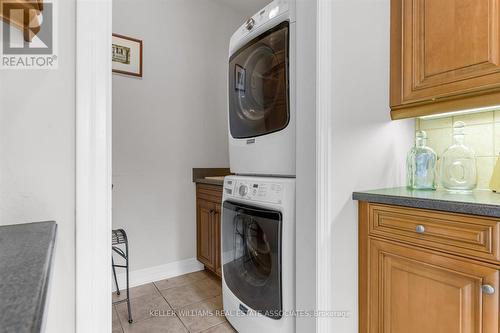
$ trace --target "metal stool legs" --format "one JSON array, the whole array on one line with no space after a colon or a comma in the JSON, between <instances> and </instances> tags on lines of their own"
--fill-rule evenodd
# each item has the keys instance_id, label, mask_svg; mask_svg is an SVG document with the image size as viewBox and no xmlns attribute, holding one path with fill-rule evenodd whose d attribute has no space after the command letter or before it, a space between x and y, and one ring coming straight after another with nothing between
<instances>
[{"instance_id":1,"label":"metal stool legs","mask_svg":"<svg viewBox=\"0 0 500 333\"><path fill-rule=\"evenodd\" d=\"M112 266L114 278L114 280L117 292L117 295L120 295L120 292L117 280L116 271L114 261L113 255L112 257Z\"/></svg>"},{"instance_id":2,"label":"metal stool legs","mask_svg":"<svg viewBox=\"0 0 500 333\"><path fill-rule=\"evenodd\" d=\"M115 267L126 269L126 298L121 301L115 302L115 304L127 301L128 315L128 320L131 324L133 321L131 313L130 301L129 284L129 256L128 241L127 236L124 230L120 229L118 230L112 230L112 251L117 254L124 259L126 265L118 265L114 263L114 260L112 256L112 264L114 279L116 285L117 295L120 295L120 291L117 280ZM124 252L118 245L122 244L126 247Z\"/></svg>"}]
</instances>

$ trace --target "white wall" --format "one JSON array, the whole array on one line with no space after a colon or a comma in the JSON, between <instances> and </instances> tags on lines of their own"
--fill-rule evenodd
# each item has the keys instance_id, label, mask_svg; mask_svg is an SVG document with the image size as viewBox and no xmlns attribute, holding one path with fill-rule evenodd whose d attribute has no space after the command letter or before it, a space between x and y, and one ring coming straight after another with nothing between
<instances>
[{"instance_id":1,"label":"white wall","mask_svg":"<svg viewBox=\"0 0 500 333\"><path fill-rule=\"evenodd\" d=\"M241 23L245 22L248 18L252 16L262 9L273 0L211 0L223 6L229 7L241 14L242 14Z\"/></svg>"},{"instance_id":2,"label":"white wall","mask_svg":"<svg viewBox=\"0 0 500 333\"><path fill-rule=\"evenodd\" d=\"M388 102L389 90L389 44L390 0L332 0L333 4L329 17L333 25L331 36L333 69L330 75L333 82L332 96L333 114L330 125L333 133L331 151L333 158L333 191L332 212L334 217L330 231L330 235L333 257L331 264L333 269L332 284L332 310L350 310L353 315L347 319L333 319L334 332L343 333L357 333L357 203L351 200L352 191L404 185L405 179L405 155L412 144L414 129L414 121L390 122Z\"/></svg>"},{"instance_id":3,"label":"white wall","mask_svg":"<svg viewBox=\"0 0 500 333\"><path fill-rule=\"evenodd\" d=\"M196 257L195 230L195 189L191 175L193 167L228 167L227 113L227 62L229 39L244 18L226 7L207 0L152 0L140 3L135 0L115 0L113 6L113 31L117 33L141 39L144 43L144 75L142 79L118 75L113 76L113 228L123 227L129 233L132 270L143 269Z\"/></svg>"},{"instance_id":4,"label":"white wall","mask_svg":"<svg viewBox=\"0 0 500 333\"><path fill-rule=\"evenodd\" d=\"M24 71L0 70L0 225L5 225L50 220L55 220L58 225L58 231L50 293L48 297L48 312L46 332L69 333L75 331L75 145L75 0L58 1L59 19L59 70L28 70Z\"/></svg>"}]
</instances>

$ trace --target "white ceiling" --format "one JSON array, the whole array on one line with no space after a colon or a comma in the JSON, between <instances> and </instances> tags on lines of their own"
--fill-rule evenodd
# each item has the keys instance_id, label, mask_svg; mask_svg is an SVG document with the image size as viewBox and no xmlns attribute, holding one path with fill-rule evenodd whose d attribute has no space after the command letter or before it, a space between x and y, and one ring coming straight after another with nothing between
<instances>
[{"instance_id":1,"label":"white ceiling","mask_svg":"<svg viewBox=\"0 0 500 333\"><path fill-rule=\"evenodd\" d=\"M238 12L248 17L249 17L256 13L263 8L273 0L212 0L222 5L229 7Z\"/></svg>"}]
</instances>

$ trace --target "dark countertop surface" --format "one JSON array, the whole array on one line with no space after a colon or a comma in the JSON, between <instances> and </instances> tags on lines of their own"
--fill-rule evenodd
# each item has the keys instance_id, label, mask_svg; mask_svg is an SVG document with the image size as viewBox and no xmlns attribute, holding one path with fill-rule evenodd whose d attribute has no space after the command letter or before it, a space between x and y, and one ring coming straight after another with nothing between
<instances>
[{"instance_id":1,"label":"dark countertop surface","mask_svg":"<svg viewBox=\"0 0 500 333\"><path fill-rule=\"evenodd\" d=\"M0 332L5 333L11 333L39 332L42 326L49 279L57 226L55 222L41 222L25 224L0 226Z\"/></svg>"},{"instance_id":2,"label":"dark countertop surface","mask_svg":"<svg viewBox=\"0 0 500 333\"><path fill-rule=\"evenodd\" d=\"M353 193L353 200L393 205L442 211L500 218L500 194L495 193L487 190L477 190L467 194L463 194L451 193L445 190L430 191L412 190L405 187L399 187L397 188L391 188L367 191Z\"/></svg>"},{"instance_id":3,"label":"dark countertop surface","mask_svg":"<svg viewBox=\"0 0 500 333\"><path fill-rule=\"evenodd\" d=\"M201 178L195 180L195 183L207 184L214 185L223 186L224 181L219 179Z\"/></svg>"}]
</instances>

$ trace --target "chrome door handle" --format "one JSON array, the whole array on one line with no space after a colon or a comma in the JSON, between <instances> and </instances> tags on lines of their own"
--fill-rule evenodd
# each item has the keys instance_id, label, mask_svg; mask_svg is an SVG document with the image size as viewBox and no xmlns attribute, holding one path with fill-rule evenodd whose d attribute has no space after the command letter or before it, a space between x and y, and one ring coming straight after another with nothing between
<instances>
[{"instance_id":1,"label":"chrome door handle","mask_svg":"<svg viewBox=\"0 0 500 333\"><path fill-rule=\"evenodd\" d=\"M417 225L415 230L416 230L417 233L421 234L425 233L425 226L421 225Z\"/></svg>"},{"instance_id":2,"label":"chrome door handle","mask_svg":"<svg viewBox=\"0 0 500 333\"><path fill-rule=\"evenodd\" d=\"M493 286L486 284L481 286L482 292L487 295L491 295L495 294L495 288Z\"/></svg>"}]
</instances>

